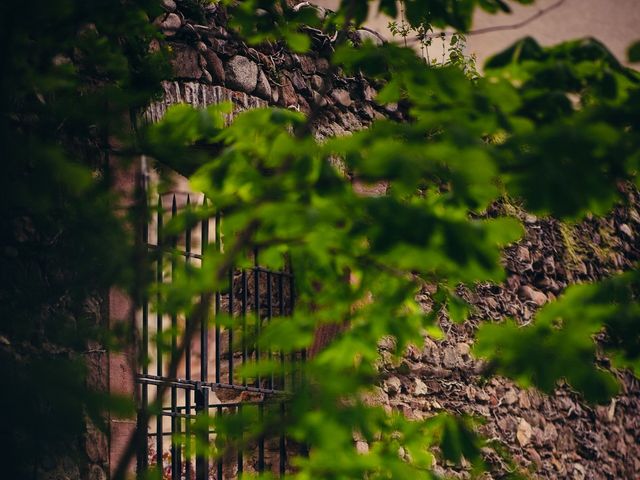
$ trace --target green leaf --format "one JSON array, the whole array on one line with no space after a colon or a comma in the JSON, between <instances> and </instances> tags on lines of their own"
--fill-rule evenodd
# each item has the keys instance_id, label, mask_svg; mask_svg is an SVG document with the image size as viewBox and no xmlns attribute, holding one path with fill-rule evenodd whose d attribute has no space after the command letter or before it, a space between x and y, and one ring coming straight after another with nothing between
<instances>
[{"instance_id":1,"label":"green leaf","mask_svg":"<svg viewBox=\"0 0 640 480\"><path fill-rule=\"evenodd\" d=\"M288 45L294 52L299 53L304 53L308 51L310 47L310 41L309 37L305 34L291 31L287 31L285 35L285 39Z\"/></svg>"},{"instance_id":2,"label":"green leaf","mask_svg":"<svg viewBox=\"0 0 640 480\"><path fill-rule=\"evenodd\" d=\"M398 13L397 6L397 2L394 0L381 0L379 4L379 11L392 18L396 18Z\"/></svg>"},{"instance_id":3,"label":"green leaf","mask_svg":"<svg viewBox=\"0 0 640 480\"><path fill-rule=\"evenodd\" d=\"M401 86L398 80L391 80L380 90L376 96L376 101L381 104L386 104L396 102L400 100L401 92Z\"/></svg>"},{"instance_id":4,"label":"green leaf","mask_svg":"<svg viewBox=\"0 0 640 480\"><path fill-rule=\"evenodd\" d=\"M476 463L481 461L480 452L480 442L477 436L471 428L469 419L459 418L445 415L439 417L442 424L442 433L440 445L444 459L460 464L463 458L472 463Z\"/></svg>"},{"instance_id":5,"label":"green leaf","mask_svg":"<svg viewBox=\"0 0 640 480\"><path fill-rule=\"evenodd\" d=\"M632 276L623 276L600 284L571 286L557 301L548 304L539 311L531 325L521 328L511 321L501 324L487 324L480 326L473 352L489 361L496 371L516 379L521 386L534 385L549 393L556 388L558 380L565 380L584 395L587 400L600 403L607 402L618 390L618 383L612 373L603 370L596 366L596 349L594 335L617 324L610 332L621 331L621 326L626 324L630 327L636 323L637 305L630 308L629 280L635 285L636 279ZM638 333L633 326L628 332L628 358L638 359ZM624 346L620 339L612 341L611 345Z\"/></svg>"},{"instance_id":6,"label":"green leaf","mask_svg":"<svg viewBox=\"0 0 640 480\"><path fill-rule=\"evenodd\" d=\"M504 67L511 63L518 63L526 61L540 61L545 58L545 54L542 48L534 38L530 37L525 37L503 51L489 58L485 64L485 69L492 69Z\"/></svg>"},{"instance_id":7,"label":"green leaf","mask_svg":"<svg viewBox=\"0 0 640 480\"><path fill-rule=\"evenodd\" d=\"M640 62L640 41L637 41L632 44L628 47L627 54L629 62L635 63L636 62Z\"/></svg>"},{"instance_id":8,"label":"green leaf","mask_svg":"<svg viewBox=\"0 0 640 480\"><path fill-rule=\"evenodd\" d=\"M469 305L462 299L454 293L449 295L447 305L447 311L451 320L455 323L461 323L466 320L469 313Z\"/></svg>"}]
</instances>

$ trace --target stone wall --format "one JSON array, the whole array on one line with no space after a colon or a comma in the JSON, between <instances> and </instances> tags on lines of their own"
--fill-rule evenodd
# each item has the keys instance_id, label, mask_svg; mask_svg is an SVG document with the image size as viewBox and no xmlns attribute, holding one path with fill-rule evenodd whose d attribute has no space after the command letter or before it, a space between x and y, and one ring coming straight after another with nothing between
<instances>
[{"instance_id":1,"label":"stone wall","mask_svg":"<svg viewBox=\"0 0 640 480\"><path fill-rule=\"evenodd\" d=\"M618 207L605 219L591 219L570 228L552 219L541 219L518 211L526 229L526 237L503 253L508 277L502 285L480 284L475 291L462 290L461 294L474 306L471 318L462 325L453 324L443 317L441 321L447 336L441 343L426 338L424 346L410 349L400 366L384 360L382 370L385 378L376 395L377 400L390 408L398 409L411 418L422 418L442 409L477 416L487 422L480 428L485 437L506 449L521 469L536 478L603 479L634 479L640 476L640 382L628 372L616 372L622 383L622 393L605 406L589 406L566 386L561 386L550 396L533 389L521 389L509 380L498 377L488 378L481 376L485 365L470 356L474 332L480 322L512 317L524 326L540 306L553 299L572 283L591 281L633 267L640 257L639 233L640 229L640 197L636 190L627 191L630 207ZM484 453L494 469L494 478L502 478L510 468L499 459L494 448L487 448ZM380 345L383 357L389 360L388 343ZM510 209L498 204L492 213L501 214ZM465 478L465 473L447 471L455 477ZM424 306L429 309L429 301L425 291Z\"/></svg>"},{"instance_id":2,"label":"stone wall","mask_svg":"<svg viewBox=\"0 0 640 480\"><path fill-rule=\"evenodd\" d=\"M94 216L66 203L54 203L65 197L38 191L40 186L32 164L25 168L21 164L7 174L23 187L30 186L29 194L40 198L41 206L30 209L7 198L0 228L2 250L0 265L0 374L3 390L0 396L0 409L3 413L0 435L1 478L27 478L46 480L106 479L109 465L107 436L99 427L100 419L97 414L105 404L102 395L108 391L109 371L106 351L97 341L97 331L108 324L109 312L108 287L100 269L110 264L104 258L114 252L110 239L100 238L104 250L94 249L84 232L104 232L108 221L101 217L101 210L91 211ZM105 160L91 148L87 147L87 157L93 160Z\"/></svg>"},{"instance_id":3,"label":"stone wall","mask_svg":"<svg viewBox=\"0 0 640 480\"><path fill-rule=\"evenodd\" d=\"M503 253L509 279L502 285L483 284L460 292L473 306L473 315L464 325L451 324L445 316L440 318L447 337L438 343L426 337L424 345L410 348L400 366L389 360L392 339L381 343L381 384L376 389L374 400L411 418L421 418L443 410L474 415L486 420L481 432L494 444L484 450L492 471L490 478L502 478L515 468L538 478L605 479L640 477L640 382L625 371L617 373L623 384L623 392L605 407L591 407L564 385L550 396L531 389L520 389L507 379L496 377L488 379L482 376L484 365L469 355L478 322L512 316L523 324L530 321L537 308L558 296L569 284L597 279L631 267L640 257L640 199L636 191L625 187L631 206L618 208L606 219L591 219L571 228L551 219L539 219L511 205L496 204L488 215L510 214L520 216L527 230L525 238ZM199 107L230 99L239 110L267 105L291 108L308 113L313 106L321 108L313 127L317 138L345 134L365 127L378 118L403 119L402 109L394 105L382 107L375 103L376 86L360 76L348 78L332 73L326 60L333 48L331 38L312 30L313 50L309 55L294 55L277 44L251 48L240 41L225 27L227 20L224 10L212 4L204 11L206 26L187 16L170 0L165 0L166 13L156 21L168 36L177 81L165 83L165 100L151 107L146 114L152 122L160 118L168 105L183 101ZM440 472L467 479L469 472L439 465ZM514 464L505 463L496 451L504 450L513 458ZM428 290L421 295L426 310L430 308ZM355 32L353 40L357 43L362 33ZM373 193L383 193L383 187Z\"/></svg>"},{"instance_id":4,"label":"stone wall","mask_svg":"<svg viewBox=\"0 0 640 480\"><path fill-rule=\"evenodd\" d=\"M203 12L208 24L201 25L181 12L172 1L164 1L167 13L155 20L167 37L167 45L172 52L175 77L179 86L167 86L169 101L177 100L214 103L221 95L243 106L271 105L295 109L308 114L312 107L322 107L313 126L318 137L339 135L365 127L374 119L386 117L401 119L402 115L396 105L381 107L373 101L376 94L375 86L361 76L350 78L333 74L330 70L328 59L333 50L333 39L315 30L310 30L313 42L312 52L304 55L293 54L278 44L267 44L257 47L249 47L227 30L227 18L225 10L217 5L209 5ZM354 33L353 41L357 41L370 32Z\"/></svg>"},{"instance_id":5,"label":"stone wall","mask_svg":"<svg viewBox=\"0 0 640 480\"><path fill-rule=\"evenodd\" d=\"M12 331L0 333L0 372L4 387L0 407L4 413L3 426L0 430L0 444L4 478L31 478L41 480L106 480L109 464L107 435L87 416L85 401L91 392L107 392L109 376L106 351L95 341L74 345L60 341L50 328L84 328L104 323L108 312L105 291L95 290L79 305L63 294L56 298L53 292L43 305L39 315L29 312L37 320L27 339ZM45 263L22 259L20 263L33 281L34 288L39 279L47 279L60 274L59 270Z\"/></svg>"}]
</instances>

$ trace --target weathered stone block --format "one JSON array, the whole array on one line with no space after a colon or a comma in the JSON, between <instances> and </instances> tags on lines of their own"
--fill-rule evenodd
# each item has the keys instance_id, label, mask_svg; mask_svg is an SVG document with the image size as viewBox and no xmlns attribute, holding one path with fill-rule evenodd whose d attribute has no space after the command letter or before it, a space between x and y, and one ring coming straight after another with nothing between
<instances>
[{"instance_id":1,"label":"weathered stone block","mask_svg":"<svg viewBox=\"0 0 640 480\"><path fill-rule=\"evenodd\" d=\"M381 36L369 30L364 29L360 29L356 32L361 42L369 42L377 46L381 46L384 42Z\"/></svg>"},{"instance_id":2,"label":"weathered stone block","mask_svg":"<svg viewBox=\"0 0 640 480\"><path fill-rule=\"evenodd\" d=\"M182 25L182 20L177 14L173 13L169 13L165 19L160 23L160 27L163 33L167 37L171 37L175 35Z\"/></svg>"},{"instance_id":3,"label":"weathered stone block","mask_svg":"<svg viewBox=\"0 0 640 480\"><path fill-rule=\"evenodd\" d=\"M222 61L216 53L209 49L205 49L202 53L205 59L207 67L207 71L211 74L214 83L225 84L226 78L225 70Z\"/></svg>"},{"instance_id":4,"label":"weathered stone block","mask_svg":"<svg viewBox=\"0 0 640 480\"><path fill-rule=\"evenodd\" d=\"M349 94L346 90L342 89L335 89L331 92L331 96L336 102L344 107L348 107L352 105L352 100Z\"/></svg>"},{"instance_id":5,"label":"weathered stone block","mask_svg":"<svg viewBox=\"0 0 640 480\"><path fill-rule=\"evenodd\" d=\"M175 1L173 0L162 0L162 5L165 10L170 12L174 12L176 10L177 6Z\"/></svg>"},{"instance_id":6,"label":"weathered stone block","mask_svg":"<svg viewBox=\"0 0 640 480\"><path fill-rule=\"evenodd\" d=\"M171 44L172 52L173 52L171 60L175 75L179 78L198 79L201 77L202 73L199 62L199 55L196 49L184 44Z\"/></svg>"},{"instance_id":7,"label":"weathered stone block","mask_svg":"<svg viewBox=\"0 0 640 480\"><path fill-rule=\"evenodd\" d=\"M280 104L284 106L292 106L296 105L297 101L297 95L293 86L290 79L284 74L281 78L281 83L279 99Z\"/></svg>"},{"instance_id":8,"label":"weathered stone block","mask_svg":"<svg viewBox=\"0 0 640 480\"><path fill-rule=\"evenodd\" d=\"M262 98L269 100L271 97L271 86L267 77L263 71L259 70L257 83L254 94Z\"/></svg>"},{"instance_id":9,"label":"weathered stone block","mask_svg":"<svg viewBox=\"0 0 640 480\"><path fill-rule=\"evenodd\" d=\"M252 93L256 88L258 80L258 74L259 70L257 64L245 57L238 55L236 55L228 62L225 69L226 73L226 78L227 84L230 88L247 93Z\"/></svg>"}]
</instances>

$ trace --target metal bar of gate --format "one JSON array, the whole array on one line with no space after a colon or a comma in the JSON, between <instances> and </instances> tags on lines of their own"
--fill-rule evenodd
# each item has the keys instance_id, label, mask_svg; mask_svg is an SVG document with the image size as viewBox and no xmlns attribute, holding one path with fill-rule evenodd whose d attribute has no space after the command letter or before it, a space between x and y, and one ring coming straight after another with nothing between
<instances>
[{"instance_id":1,"label":"metal bar of gate","mask_svg":"<svg viewBox=\"0 0 640 480\"><path fill-rule=\"evenodd\" d=\"M241 338L242 360L242 366L245 367L246 365L248 355L247 332L247 323L248 285L246 269L243 269L241 273L242 294L241 299L241 313L242 325ZM247 386L247 379L243 372L242 379L242 384Z\"/></svg>"},{"instance_id":2,"label":"metal bar of gate","mask_svg":"<svg viewBox=\"0 0 640 480\"><path fill-rule=\"evenodd\" d=\"M158 340L156 343L156 356L157 360L156 367L157 376L162 376L163 368L162 360L163 354L163 348L161 339L161 335L163 328L163 316L160 307L161 299L158 292L158 303L156 315L156 336ZM159 414L156 419L156 464L159 471L162 471L163 437L163 418ZM158 196L157 213L157 244L161 244L163 232L163 206L161 196ZM163 283L163 263L162 250L160 249L157 256L156 273L156 281L159 286Z\"/></svg>"},{"instance_id":3,"label":"metal bar of gate","mask_svg":"<svg viewBox=\"0 0 640 480\"><path fill-rule=\"evenodd\" d=\"M218 480L222 480L223 476L223 461L222 457L219 456L217 460L216 466L217 472L217 478ZM221 405L217 407L217 415L221 416L222 414L222 409L223 407Z\"/></svg>"},{"instance_id":4,"label":"metal bar of gate","mask_svg":"<svg viewBox=\"0 0 640 480\"><path fill-rule=\"evenodd\" d=\"M177 417L177 413L178 391L176 386L171 386L171 410L172 414L171 421L171 433L172 433L170 450L171 454L171 474L172 480L181 480L181 449L175 438L180 432L180 425L181 419ZM177 354L177 314L171 314L171 361L175 361ZM177 235L173 235L171 241L172 250L171 253L171 276L172 282L174 277L176 269L176 259L175 252L177 249L177 244L178 240ZM171 213L171 219L176 218L177 210L176 197L174 193L172 200Z\"/></svg>"},{"instance_id":5,"label":"metal bar of gate","mask_svg":"<svg viewBox=\"0 0 640 480\"><path fill-rule=\"evenodd\" d=\"M273 315L272 292L272 273L269 271L267 274L267 322L270 323ZM272 370L268 384L268 388L274 388L274 374L273 370ZM272 360L272 349L270 344L267 348L268 352L268 361L271 362Z\"/></svg>"},{"instance_id":6,"label":"metal bar of gate","mask_svg":"<svg viewBox=\"0 0 640 480\"><path fill-rule=\"evenodd\" d=\"M148 439L147 435L148 411L148 385L141 383L141 402L138 420L137 431L140 432L138 440L138 450L136 470L139 473L145 472L148 468ZM142 330L141 349L142 375L148 374L148 360L149 331L148 326L149 316L148 299L146 289L143 289L141 300L142 314ZM148 223L146 219L148 205L147 198L147 194L145 190L146 184L146 177L142 177L142 212L144 212L145 218L142 227L142 241L145 246L149 243L149 230Z\"/></svg>"},{"instance_id":7,"label":"metal bar of gate","mask_svg":"<svg viewBox=\"0 0 640 480\"><path fill-rule=\"evenodd\" d=\"M200 326L200 378L202 382L207 382L208 378L208 320L205 315ZM200 385L195 391L196 413L207 415L209 402L209 389ZM209 468L208 457L200 452L196 459L196 480L208 480ZM209 222L207 218L201 221L201 252L203 255L208 244L209 238ZM202 452L202 445L207 446L209 442L209 436L208 432L200 432L199 438L195 440L201 444L197 451ZM207 206L207 199L203 198L203 206ZM200 301L205 299L203 294Z\"/></svg>"},{"instance_id":8,"label":"metal bar of gate","mask_svg":"<svg viewBox=\"0 0 640 480\"><path fill-rule=\"evenodd\" d=\"M256 326L255 327L255 353L256 363L260 362L261 357L259 344L257 340L260 334L260 304L259 277L260 273L258 269L256 268L258 264L258 250L256 247L254 251L254 305ZM256 387L261 387L261 377L258 372Z\"/></svg>"},{"instance_id":9,"label":"metal bar of gate","mask_svg":"<svg viewBox=\"0 0 640 480\"><path fill-rule=\"evenodd\" d=\"M191 407L191 391L184 389L185 403L185 412L187 416L185 419L185 463L186 461L185 476L185 480L191 480L191 427L190 423ZM187 380L191 380L191 368L192 346L191 340L189 340L186 346L185 353L185 376ZM185 262L188 267L190 262L191 244L191 228L187 227L185 230L185 251L186 253ZM185 330L189 330L190 320L187 315L185 318ZM190 209L191 204L190 195L187 195L186 208Z\"/></svg>"},{"instance_id":10,"label":"metal bar of gate","mask_svg":"<svg viewBox=\"0 0 640 480\"><path fill-rule=\"evenodd\" d=\"M208 379L208 323L207 315L205 315L200 326L200 345L201 359L200 364L201 376L200 374L201 381L206 382ZM207 218L201 221L201 249L203 254L208 243L209 233L209 222ZM203 201L203 206L207 205L206 197ZM200 301L203 302L205 297L206 296L202 295Z\"/></svg>"},{"instance_id":11,"label":"metal bar of gate","mask_svg":"<svg viewBox=\"0 0 640 480\"><path fill-rule=\"evenodd\" d=\"M279 313L282 318L285 314L284 297L284 278L282 275L278 275L278 293ZM285 362L285 355L283 351L280 351L280 360L281 366L280 383L279 388L285 391L286 387Z\"/></svg>"},{"instance_id":12,"label":"metal bar of gate","mask_svg":"<svg viewBox=\"0 0 640 480\"><path fill-rule=\"evenodd\" d=\"M227 325L228 337L228 384L234 384L233 377L233 329L231 325ZM234 271L232 266L229 271L229 289L228 302L229 302L228 309L229 317L230 321L233 317L234 299Z\"/></svg>"},{"instance_id":13,"label":"metal bar of gate","mask_svg":"<svg viewBox=\"0 0 640 480\"><path fill-rule=\"evenodd\" d=\"M284 476L286 469L286 442L285 438L284 433L281 433L279 441L279 471L281 476ZM281 424L284 424L285 406L283 402L280 402L280 414Z\"/></svg>"},{"instance_id":14,"label":"metal bar of gate","mask_svg":"<svg viewBox=\"0 0 640 480\"><path fill-rule=\"evenodd\" d=\"M243 433L242 432L242 419L239 423L240 427L237 457L238 476L241 476L244 471L243 453L242 444ZM242 404L238 404L236 408L236 413L238 416L242 416Z\"/></svg>"},{"instance_id":15,"label":"metal bar of gate","mask_svg":"<svg viewBox=\"0 0 640 480\"><path fill-rule=\"evenodd\" d=\"M220 347L220 340L221 330L220 321L221 299L220 291L216 291L215 296L215 317L216 321L215 328L215 379L216 383L220 383L221 379L220 368L221 370L220 354L221 356ZM220 252L222 248L221 237L221 220L220 213L216 211L215 220L215 248L217 252Z\"/></svg>"},{"instance_id":16,"label":"metal bar of gate","mask_svg":"<svg viewBox=\"0 0 640 480\"><path fill-rule=\"evenodd\" d=\"M206 415L208 412L209 398L209 389L200 385L195 392L196 413ZM200 448L196 457L196 480L208 480L209 472L209 460L207 455L202 453L202 448ZM198 430L198 436L197 440L202 445L208 445L209 441L209 435L208 428L203 428Z\"/></svg>"},{"instance_id":17,"label":"metal bar of gate","mask_svg":"<svg viewBox=\"0 0 640 480\"><path fill-rule=\"evenodd\" d=\"M261 434L258 440L258 472L264 472L265 462L265 442L264 435ZM258 418L260 423L263 423L264 419L264 403L260 403L258 406L259 414Z\"/></svg>"}]
</instances>

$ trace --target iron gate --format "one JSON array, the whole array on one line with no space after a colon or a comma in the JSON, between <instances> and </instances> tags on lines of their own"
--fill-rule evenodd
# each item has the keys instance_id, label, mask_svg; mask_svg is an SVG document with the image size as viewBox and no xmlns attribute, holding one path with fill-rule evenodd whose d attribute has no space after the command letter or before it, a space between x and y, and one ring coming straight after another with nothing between
<instances>
[{"instance_id":1,"label":"iron gate","mask_svg":"<svg viewBox=\"0 0 640 480\"><path fill-rule=\"evenodd\" d=\"M144 298L138 320L141 356L150 360L141 365L138 376L140 407L138 420L147 423L144 438L138 442L137 468L140 473L154 467L162 472L163 479L180 480L196 480L233 478L244 472L271 472L282 475L287 470L287 439L282 435L272 438L261 437L249 444L240 445L223 456L212 456L201 449L195 453L193 447L196 434L200 444L221 446L225 442L220 433L207 426L203 429L194 422L204 414L212 416L229 416L242 414L243 409L256 409L257 419L263 419L266 409L284 417L286 393L296 383L295 364L304 360L304 352L286 355L267 349L263 352L253 338L273 317L291 315L294 307L294 279L291 271L273 271L260 266L258 250L249 253L253 266L245 269L229 268L227 288L212 295L211 315L215 323L202 322L197 333L187 344L176 377L168 378L167 362L178 354L178 332L188 327L190 319L165 314L156 307L152 311L150 298ZM187 208L195 201L207 202L191 194L175 192L158 197L153 220L144 228L143 238L147 245L157 284L171 282L179 260L197 267L202 260L204 246L213 244L216 249L224 248L220 216L200 222L198 228L186 230L179 235L165 239L163 229L168 218L175 217L180 209ZM249 362L259 362L266 359L288 365L293 373L242 378L237 368ZM170 393L158 412L149 412L150 402L161 385L169 386ZM224 314L228 320L226 324L220 320Z\"/></svg>"}]
</instances>

